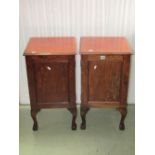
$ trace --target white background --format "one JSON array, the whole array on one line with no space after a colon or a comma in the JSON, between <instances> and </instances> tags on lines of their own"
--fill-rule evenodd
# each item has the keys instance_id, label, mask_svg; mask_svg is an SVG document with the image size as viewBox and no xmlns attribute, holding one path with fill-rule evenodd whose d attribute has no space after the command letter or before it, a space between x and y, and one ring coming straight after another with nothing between
<instances>
[{"instance_id":1,"label":"white background","mask_svg":"<svg viewBox=\"0 0 155 155\"><path fill-rule=\"evenodd\" d=\"M27 82L25 62L23 55L24 50L30 37L35 36L75 36L77 40L77 52L79 52L79 44L80 36L123 36L127 37L134 54L134 38L135 38L134 31L134 0L20 0L20 25L20 46L19 50L20 62L20 103L25 104L29 103L29 98ZM131 67L129 85L128 103L135 103L135 98L134 71L134 56L133 54L131 61ZM80 63L80 55L76 55L76 97L77 103L80 103L81 84Z\"/></svg>"}]
</instances>

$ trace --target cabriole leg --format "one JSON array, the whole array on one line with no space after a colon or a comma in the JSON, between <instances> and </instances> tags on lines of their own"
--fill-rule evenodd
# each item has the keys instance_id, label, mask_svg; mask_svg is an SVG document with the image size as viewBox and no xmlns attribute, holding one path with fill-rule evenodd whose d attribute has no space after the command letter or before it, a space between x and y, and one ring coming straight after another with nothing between
<instances>
[{"instance_id":1,"label":"cabriole leg","mask_svg":"<svg viewBox=\"0 0 155 155\"><path fill-rule=\"evenodd\" d=\"M77 109L75 108L68 108L69 112L70 111L72 115L72 123L71 128L72 130L76 130L77 128L76 121L77 113Z\"/></svg>"},{"instance_id":2,"label":"cabriole leg","mask_svg":"<svg viewBox=\"0 0 155 155\"><path fill-rule=\"evenodd\" d=\"M121 118L119 126L120 131L121 130L125 130L125 126L124 121L126 117L127 113L127 109L125 108L119 108L119 112L121 113Z\"/></svg>"},{"instance_id":3,"label":"cabriole leg","mask_svg":"<svg viewBox=\"0 0 155 155\"><path fill-rule=\"evenodd\" d=\"M38 124L36 116L37 114L40 110L41 109L36 110L38 109L31 109L31 116L33 120L34 124L33 125L33 131L37 131L38 129Z\"/></svg>"},{"instance_id":4,"label":"cabriole leg","mask_svg":"<svg viewBox=\"0 0 155 155\"><path fill-rule=\"evenodd\" d=\"M81 125L81 129L86 129L86 115L89 110L89 108L85 108L81 107L81 110L80 110L82 122Z\"/></svg>"}]
</instances>

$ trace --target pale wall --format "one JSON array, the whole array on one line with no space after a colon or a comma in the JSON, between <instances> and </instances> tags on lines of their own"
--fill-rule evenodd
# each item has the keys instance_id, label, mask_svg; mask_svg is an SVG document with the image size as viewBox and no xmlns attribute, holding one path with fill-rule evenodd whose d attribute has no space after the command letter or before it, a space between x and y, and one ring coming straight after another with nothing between
<instances>
[{"instance_id":1,"label":"pale wall","mask_svg":"<svg viewBox=\"0 0 155 155\"><path fill-rule=\"evenodd\" d=\"M25 61L23 56L23 52L30 37L35 36L75 36L77 39L78 48L79 44L80 36L126 36L134 52L134 0L20 0L20 47L19 51L20 57L20 103L22 104L29 103L29 99L27 82L25 65ZM135 79L134 78L134 55L132 56L129 89L128 103L135 103L134 88L135 84L134 83ZM81 84L80 73L80 57L81 56L77 55L76 60L77 60L76 64L76 90L77 102L80 103L80 96L81 90L80 82Z\"/></svg>"}]
</instances>

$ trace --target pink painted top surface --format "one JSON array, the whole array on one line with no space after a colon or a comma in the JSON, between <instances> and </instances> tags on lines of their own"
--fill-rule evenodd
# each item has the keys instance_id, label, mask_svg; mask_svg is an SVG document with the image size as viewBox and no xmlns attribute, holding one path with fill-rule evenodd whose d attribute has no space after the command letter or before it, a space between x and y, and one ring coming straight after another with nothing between
<instances>
[{"instance_id":1,"label":"pink painted top surface","mask_svg":"<svg viewBox=\"0 0 155 155\"><path fill-rule=\"evenodd\" d=\"M24 53L24 55L75 55L76 53L76 42L74 37L36 37L34 38L30 38L30 39Z\"/></svg>"},{"instance_id":2,"label":"pink painted top surface","mask_svg":"<svg viewBox=\"0 0 155 155\"><path fill-rule=\"evenodd\" d=\"M127 39L124 37L81 37L80 46L80 53L83 54L132 54L132 50L129 45Z\"/></svg>"}]
</instances>

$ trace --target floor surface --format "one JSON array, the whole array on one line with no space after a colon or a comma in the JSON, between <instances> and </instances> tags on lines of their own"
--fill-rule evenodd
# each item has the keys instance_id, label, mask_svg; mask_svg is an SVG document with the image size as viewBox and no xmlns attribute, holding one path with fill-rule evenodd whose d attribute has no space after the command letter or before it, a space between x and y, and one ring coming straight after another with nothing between
<instances>
[{"instance_id":1,"label":"floor surface","mask_svg":"<svg viewBox=\"0 0 155 155\"><path fill-rule=\"evenodd\" d=\"M126 127L126 131L119 131L118 127L120 119L120 113L114 109L92 109L88 112L87 117L87 126L86 130L80 130L80 124L81 122L79 110L78 108L77 127L78 127L76 131L72 131L70 127L71 127L71 114L65 109L44 109L39 112L37 116L39 125L39 130L34 132L32 129L32 120L30 116L30 106L20 106L20 141L19 148L20 146L20 155L134 155L135 147L135 132L134 134L135 126L135 118L134 105L130 105L128 108L128 114L125 121Z\"/></svg>"}]
</instances>

